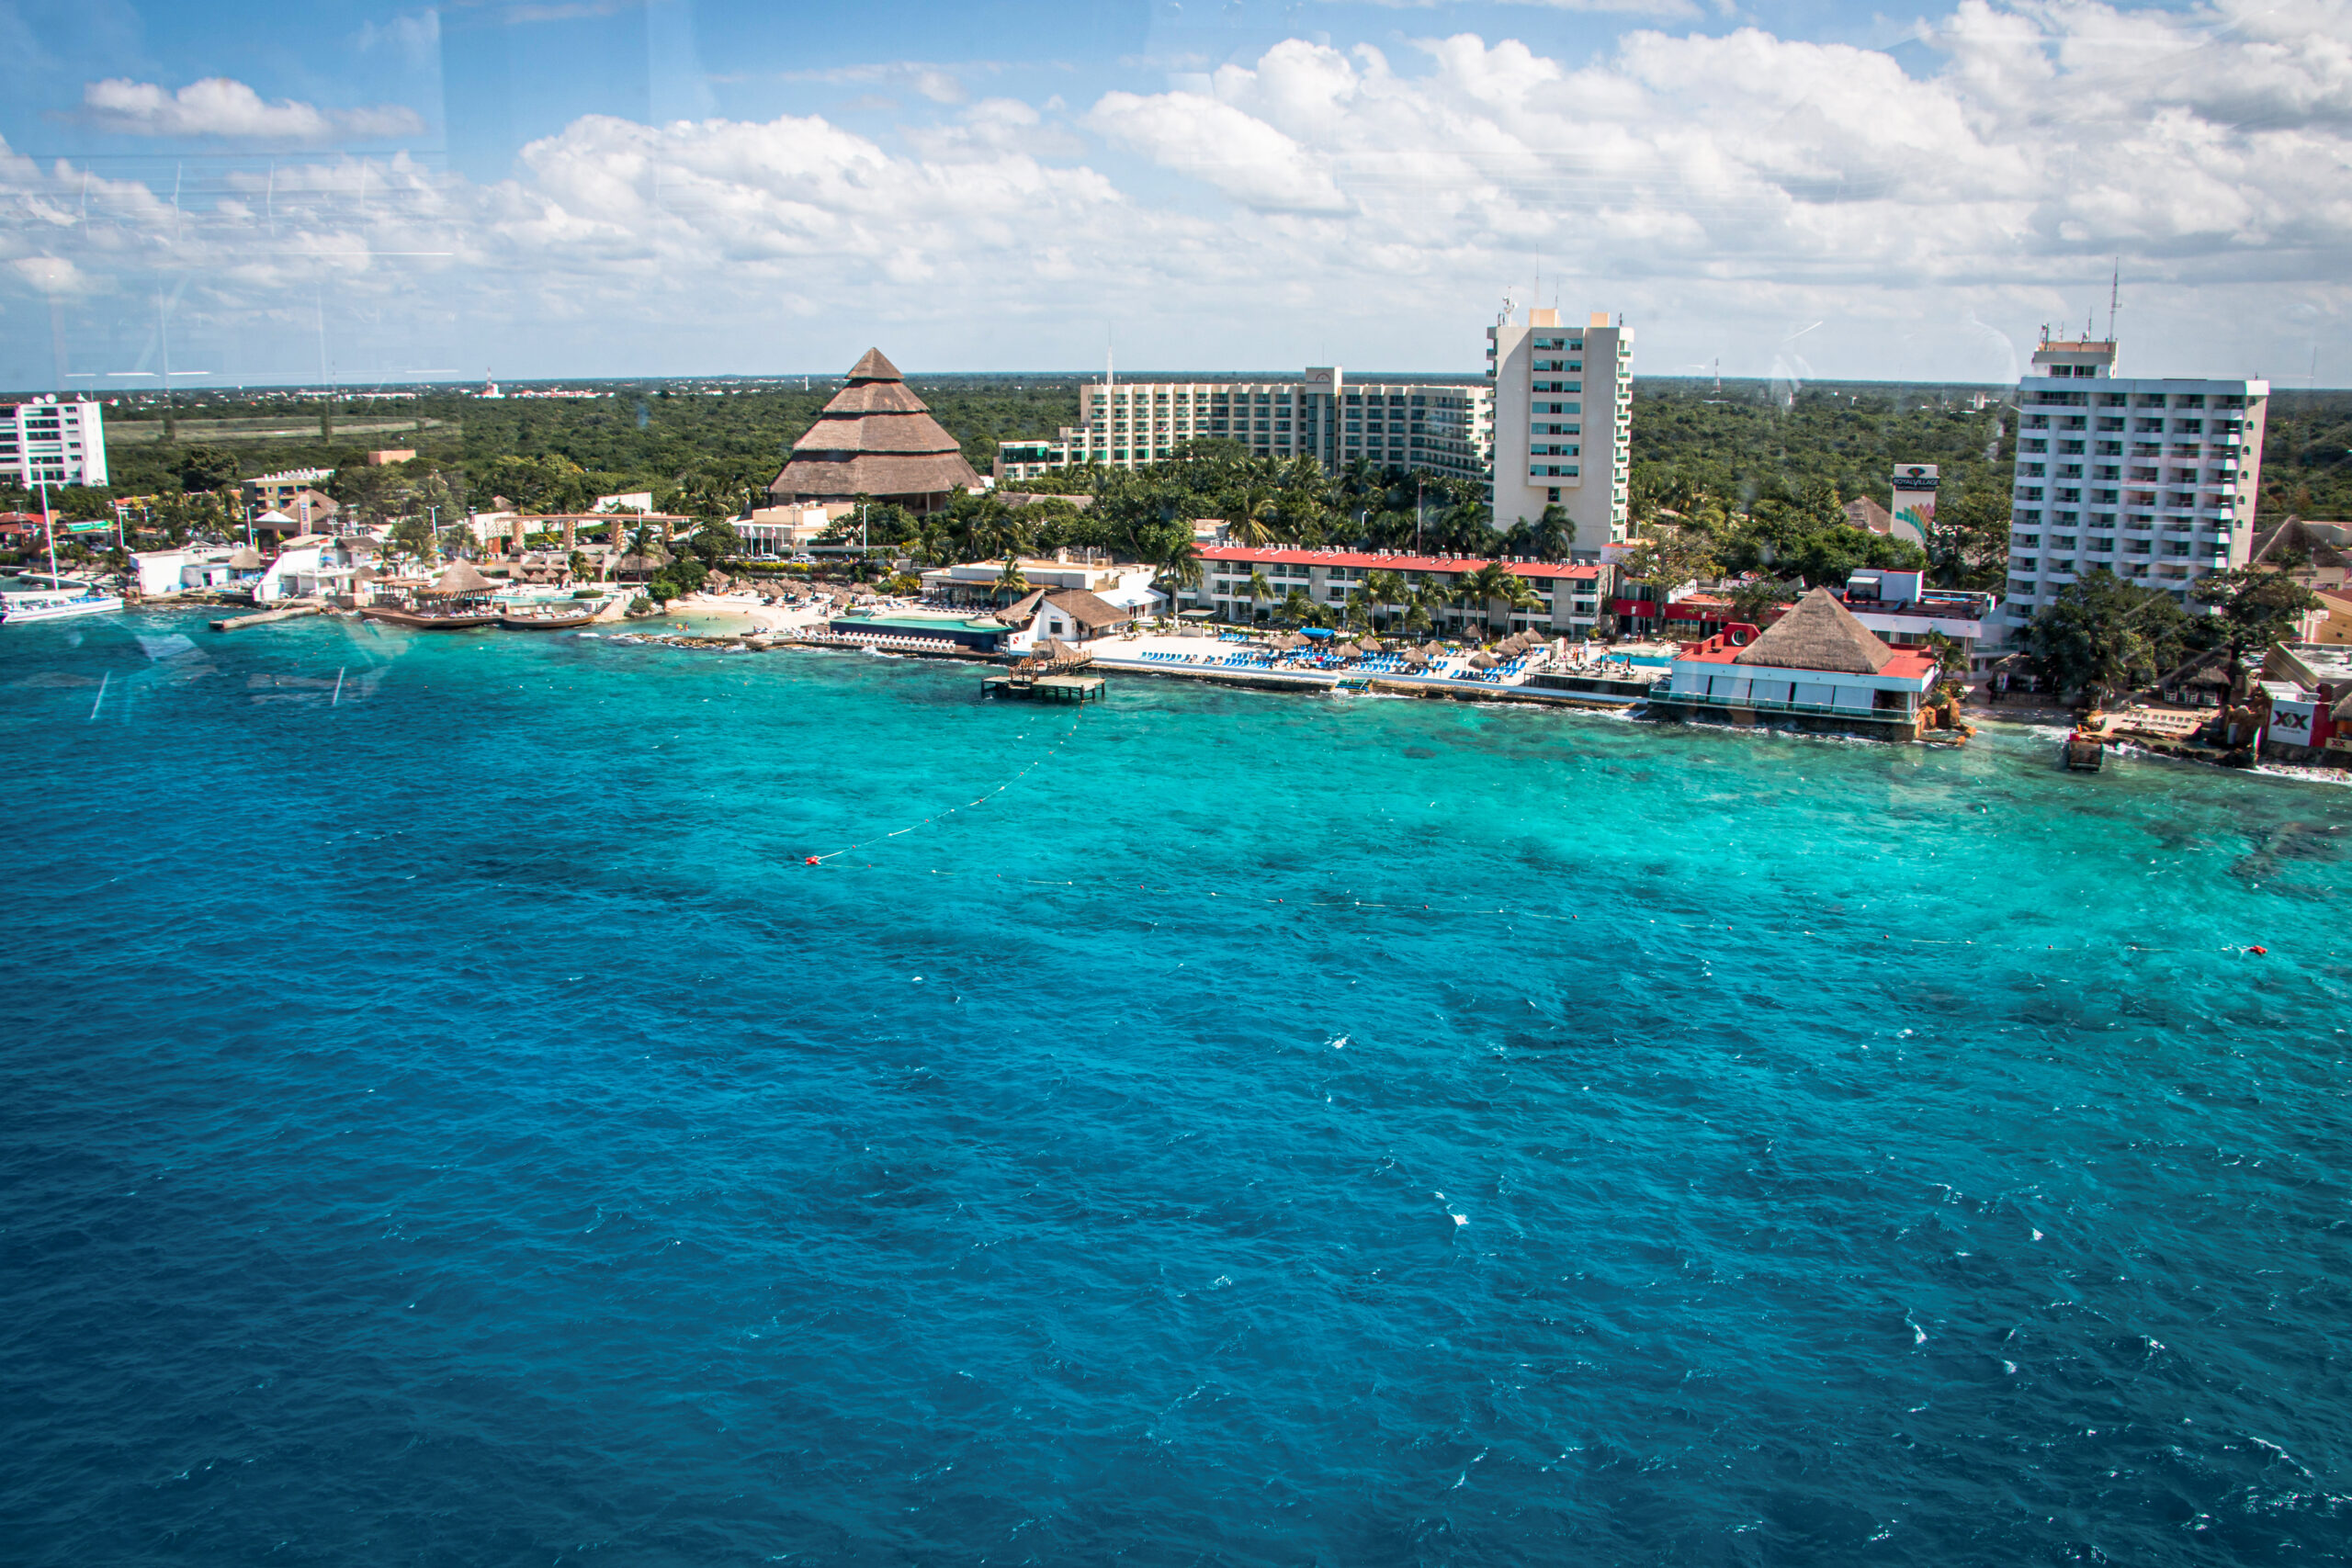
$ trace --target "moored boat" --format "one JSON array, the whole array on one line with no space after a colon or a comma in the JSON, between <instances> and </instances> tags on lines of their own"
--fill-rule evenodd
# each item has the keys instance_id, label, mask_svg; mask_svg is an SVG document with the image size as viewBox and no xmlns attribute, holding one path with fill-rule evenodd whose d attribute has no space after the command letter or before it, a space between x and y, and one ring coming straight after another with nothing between
<instances>
[{"instance_id":1,"label":"moored boat","mask_svg":"<svg viewBox=\"0 0 2352 1568\"><path fill-rule=\"evenodd\" d=\"M118 611L123 607L123 598L87 588L82 592L16 592L0 595L0 622L14 624L70 618Z\"/></svg>"},{"instance_id":2,"label":"moored boat","mask_svg":"<svg viewBox=\"0 0 2352 1568\"><path fill-rule=\"evenodd\" d=\"M362 617L417 630L457 630L476 628L497 624L502 617L493 610L469 608L440 611L425 611L394 605L366 605L358 610Z\"/></svg>"},{"instance_id":3,"label":"moored boat","mask_svg":"<svg viewBox=\"0 0 2352 1568\"><path fill-rule=\"evenodd\" d=\"M500 626L508 630L553 631L575 629L586 626L594 622L599 607L593 604L585 608L576 608L568 604L559 608L512 610L503 611L497 616Z\"/></svg>"}]
</instances>

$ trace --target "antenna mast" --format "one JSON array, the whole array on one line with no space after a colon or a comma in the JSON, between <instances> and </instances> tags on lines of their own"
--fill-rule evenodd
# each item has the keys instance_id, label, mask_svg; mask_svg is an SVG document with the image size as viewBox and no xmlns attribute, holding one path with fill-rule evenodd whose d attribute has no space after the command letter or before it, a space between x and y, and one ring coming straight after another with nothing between
<instances>
[{"instance_id":1,"label":"antenna mast","mask_svg":"<svg viewBox=\"0 0 2352 1568\"><path fill-rule=\"evenodd\" d=\"M2111 344L2115 338L2116 317L2120 300L2120 255L2116 260L2111 280L2109 340Z\"/></svg>"}]
</instances>

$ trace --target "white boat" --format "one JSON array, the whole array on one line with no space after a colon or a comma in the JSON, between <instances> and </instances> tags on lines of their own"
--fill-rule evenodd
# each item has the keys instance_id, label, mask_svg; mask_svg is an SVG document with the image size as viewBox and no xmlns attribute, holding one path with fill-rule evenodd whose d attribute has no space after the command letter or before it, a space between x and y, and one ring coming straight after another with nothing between
<instances>
[{"instance_id":1,"label":"white boat","mask_svg":"<svg viewBox=\"0 0 2352 1568\"><path fill-rule=\"evenodd\" d=\"M100 592L92 588L77 592L20 592L0 594L0 622L10 624L62 619L114 612L122 609L125 601L119 595Z\"/></svg>"}]
</instances>

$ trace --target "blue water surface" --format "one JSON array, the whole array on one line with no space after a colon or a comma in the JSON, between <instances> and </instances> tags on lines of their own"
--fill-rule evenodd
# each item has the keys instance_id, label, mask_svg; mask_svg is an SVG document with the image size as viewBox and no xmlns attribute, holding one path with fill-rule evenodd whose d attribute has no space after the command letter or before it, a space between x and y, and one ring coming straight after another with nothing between
<instances>
[{"instance_id":1,"label":"blue water surface","mask_svg":"<svg viewBox=\"0 0 2352 1568\"><path fill-rule=\"evenodd\" d=\"M2352 1137L2345 1116L2352 792L2124 759L2093 778L2057 771L2051 736L1988 735L1959 751L1697 730L1469 704L1270 695L1124 676L1085 710L981 702L975 668L823 653L711 654L550 634L402 634L327 620L213 635L191 616L142 615L0 631L0 761L11 934L0 1025L0 1559L11 1563L2298 1563L2344 1561L2352 1533Z\"/></svg>"}]
</instances>

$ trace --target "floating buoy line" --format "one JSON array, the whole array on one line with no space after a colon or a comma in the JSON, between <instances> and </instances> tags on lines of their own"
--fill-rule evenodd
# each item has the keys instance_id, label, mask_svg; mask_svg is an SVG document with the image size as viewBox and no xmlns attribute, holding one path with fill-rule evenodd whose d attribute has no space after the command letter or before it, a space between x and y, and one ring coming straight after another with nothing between
<instances>
[{"instance_id":1,"label":"floating buoy line","mask_svg":"<svg viewBox=\"0 0 2352 1568\"><path fill-rule=\"evenodd\" d=\"M817 867L860 849L910 833L941 821L961 811L977 807L1015 785L1029 773L1058 753L1077 733L1080 721L1074 721L1069 730L1053 745L1003 783L972 800L951 807L874 839L856 842L831 852L804 856L804 865Z\"/></svg>"}]
</instances>

